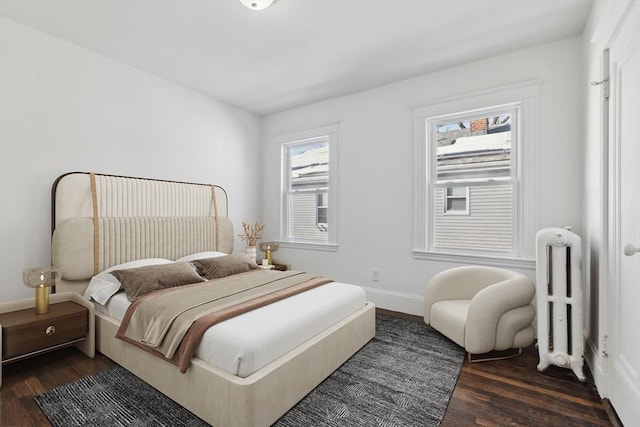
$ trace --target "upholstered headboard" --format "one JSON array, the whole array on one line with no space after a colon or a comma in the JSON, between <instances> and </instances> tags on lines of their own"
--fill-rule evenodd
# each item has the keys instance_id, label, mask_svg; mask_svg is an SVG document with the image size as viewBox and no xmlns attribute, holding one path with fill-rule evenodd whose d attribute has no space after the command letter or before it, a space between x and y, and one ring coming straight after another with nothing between
<instances>
[{"instance_id":1,"label":"upholstered headboard","mask_svg":"<svg viewBox=\"0 0 640 427\"><path fill-rule=\"evenodd\" d=\"M218 251L228 253L233 251L233 226L228 217L227 194L220 186L79 172L73 172L61 176L54 182L52 190L52 262L62 268L62 282L56 289L83 292L89 279L100 271L117 264L144 258L162 258L175 259L190 254L203 251Z\"/></svg>"}]
</instances>

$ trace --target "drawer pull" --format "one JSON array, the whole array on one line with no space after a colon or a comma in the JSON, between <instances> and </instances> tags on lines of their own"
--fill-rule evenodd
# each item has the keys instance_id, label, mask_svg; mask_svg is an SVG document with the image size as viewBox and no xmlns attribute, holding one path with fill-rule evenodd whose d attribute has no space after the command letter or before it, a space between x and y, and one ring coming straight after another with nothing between
<instances>
[{"instance_id":1,"label":"drawer pull","mask_svg":"<svg viewBox=\"0 0 640 427\"><path fill-rule=\"evenodd\" d=\"M52 326L47 327L45 333L47 336L51 336L55 334L56 330L55 326L52 325Z\"/></svg>"}]
</instances>

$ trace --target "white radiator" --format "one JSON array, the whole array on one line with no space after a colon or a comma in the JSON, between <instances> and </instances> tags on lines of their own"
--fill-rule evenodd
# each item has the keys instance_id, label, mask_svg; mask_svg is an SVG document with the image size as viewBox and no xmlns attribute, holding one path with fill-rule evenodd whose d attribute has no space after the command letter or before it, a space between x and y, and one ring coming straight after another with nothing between
<instances>
[{"instance_id":1,"label":"white radiator","mask_svg":"<svg viewBox=\"0 0 640 427\"><path fill-rule=\"evenodd\" d=\"M538 231L536 236L537 252L537 322L538 346L540 361L537 367L539 371L543 371L551 364L571 369L581 381L585 380L583 369L583 296L581 280L582 246L580 237L567 229L557 228L548 228Z\"/></svg>"}]
</instances>

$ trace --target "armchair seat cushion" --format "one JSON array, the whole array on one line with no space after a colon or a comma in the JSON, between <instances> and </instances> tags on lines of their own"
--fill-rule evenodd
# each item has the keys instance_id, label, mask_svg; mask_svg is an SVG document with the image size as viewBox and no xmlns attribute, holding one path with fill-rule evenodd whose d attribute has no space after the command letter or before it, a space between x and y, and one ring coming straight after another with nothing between
<instances>
[{"instance_id":1,"label":"armchair seat cushion","mask_svg":"<svg viewBox=\"0 0 640 427\"><path fill-rule=\"evenodd\" d=\"M431 310L431 326L464 348L465 342L465 329L468 310L471 300L464 300L448 300L440 301L432 305Z\"/></svg>"}]
</instances>

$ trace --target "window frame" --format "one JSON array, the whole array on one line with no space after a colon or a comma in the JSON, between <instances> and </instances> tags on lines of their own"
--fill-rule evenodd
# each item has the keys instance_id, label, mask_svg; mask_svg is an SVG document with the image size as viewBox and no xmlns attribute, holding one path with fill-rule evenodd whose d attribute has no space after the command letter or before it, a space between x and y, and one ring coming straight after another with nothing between
<instances>
[{"instance_id":1,"label":"window frame","mask_svg":"<svg viewBox=\"0 0 640 427\"><path fill-rule=\"evenodd\" d=\"M281 147L281 184L280 241L281 247L286 247L332 251L336 251L338 247L337 241L338 231L337 216L338 212L337 201L337 177L338 159L337 152L338 130L338 122L305 130L283 134L276 137L276 141ZM318 211L317 198L320 192L327 192L327 241L308 239L297 239L289 237L289 200L290 178L289 148L326 140L329 152L328 188L319 188L300 191L316 192L316 199L315 220L318 221Z\"/></svg>"},{"instance_id":2,"label":"window frame","mask_svg":"<svg viewBox=\"0 0 640 427\"><path fill-rule=\"evenodd\" d=\"M535 269L535 233L538 223L538 196L535 176L537 176L539 99L542 80L534 80L435 100L422 106L413 109L414 127L414 234L414 246L412 251L414 258L452 262L481 263L490 265L529 269ZM513 190L514 225L518 232L513 238L515 247L511 253L466 250L434 249L430 244L433 229L432 206L430 202L433 198L431 183L435 180L435 172L429 166L434 155L427 147L428 123L438 119L444 119L466 115L477 116L478 112L489 111L518 105L517 147L512 155L512 166L518 175Z\"/></svg>"}]
</instances>

